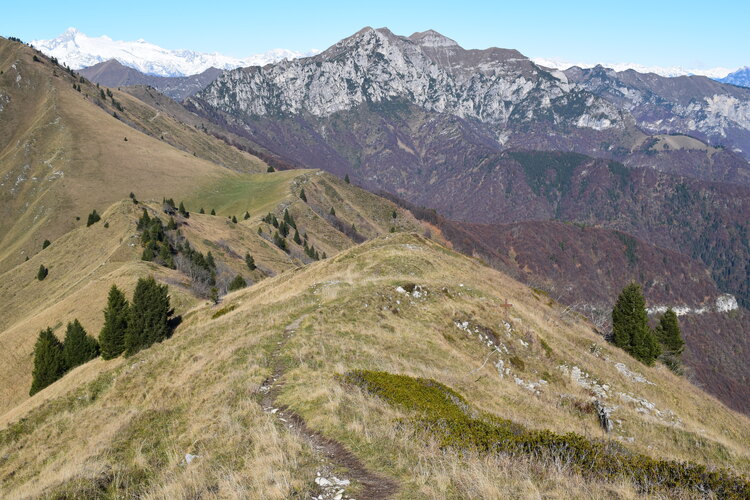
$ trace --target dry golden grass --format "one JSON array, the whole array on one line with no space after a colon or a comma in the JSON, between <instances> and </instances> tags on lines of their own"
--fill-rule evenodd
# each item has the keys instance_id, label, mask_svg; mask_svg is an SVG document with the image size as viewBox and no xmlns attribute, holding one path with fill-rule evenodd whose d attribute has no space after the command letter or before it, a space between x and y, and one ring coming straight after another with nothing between
<instances>
[{"instance_id":1,"label":"dry golden grass","mask_svg":"<svg viewBox=\"0 0 750 500\"><path fill-rule=\"evenodd\" d=\"M127 94L114 90L112 95L125 106L115 119L111 100L101 101L98 87L82 82L82 93L72 89L77 80L42 56L42 62L34 62L32 49L0 39L0 92L9 99L0 112L0 272L7 270L40 250L43 239L54 240L81 224L93 208L101 211L133 191L140 200L159 200L163 197L185 198L207 185L233 175L233 171L248 172L265 171L265 165L255 157L240 151L198 130L179 123Z\"/></svg>"},{"instance_id":2,"label":"dry golden grass","mask_svg":"<svg viewBox=\"0 0 750 500\"><path fill-rule=\"evenodd\" d=\"M315 493L313 478L326 459L315 452L302 436L288 430L260 408L257 389L270 372L269 357L286 326L302 317L298 329L280 352L287 368L280 400L306 418L309 427L341 441L369 467L400 482L399 498L543 498L633 498L639 495L629 483L597 483L571 473L566 464L541 463L507 456L476 456L441 450L420 430L397 422L408 414L337 380L336 375L352 369L377 369L436 379L460 392L476 407L528 426L604 438L594 416L564 402L572 398L587 401L589 394L563 375L558 365L579 366L611 387L610 393L628 392L650 400L661 410L672 410L682 423L676 428L612 398L607 402L618 407L613 416L622 422L608 438L635 437L626 447L657 458L683 459L750 472L750 422L662 367L648 368L603 343L587 323L540 299L516 281L415 235L396 234L368 242L324 261L284 273L226 297L221 307L233 305L237 308L214 320L212 307L198 306L187 312L174 337L126 360L96 361L74 371L14 411L0 441L0 491L8 498L45 495L55 491L84 492L96 477L104 484L120 484L115 493L138 492L150 498L231 497L285 497ZM547 376L549 384L537 395L517 385L511 377L500 378L492 363L483 364L489 349L454 325L460 317L493 329L512 354L524 360L524 369L513 373L529 382ZM654 385L633 382L613 368L620 361L647 377ZM426 297L412 298L394 290L409 281L425 287ZM515 305L507 319L514 327L508 337L503 328L504 310L497 305L507 298ZM202 456L189 466L180 464L185 452ZM541 338L552 348L549 357L541 344ZM25 425L12 424L25 415ZM597 342L598 354L588 348Z\"/></svg>"}]
</instances>

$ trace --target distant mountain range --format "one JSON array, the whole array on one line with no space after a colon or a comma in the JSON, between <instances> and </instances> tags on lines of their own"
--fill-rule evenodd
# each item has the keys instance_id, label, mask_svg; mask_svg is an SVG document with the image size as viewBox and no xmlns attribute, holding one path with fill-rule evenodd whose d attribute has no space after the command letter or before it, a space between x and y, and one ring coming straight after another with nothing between
<instances>
[{"instance_id":1,"label":"distant mountain range","mask_svg":"<svg viewBox=\"0 0 750 500\"><path fill-rule=\"evenodd\" d=\"M199 74L179 77L165 77L145 74L137 70L124 65L115 59L107 61L79 70L80 74L92 81L108 87L113 87L143 85L153 87L174 100L179 101L198 92L204 88L221 74L223 70L212 67Z\"/></svg>"},{"instance_id":2,"label":"distant mountain range","mask_svg":"<svg viewBox=\"0 0 750 500\"><path fill-rule=\"evenodd\" d=\"M744 67L732 73L721 79L719 81L739 86L746 87L750 87L750 67Z\"/></svg>"},{"instance_id":3,"label":"distant mountain range","mask_svg":"<svg viewBox=\"0 0 750 500\"><path fill-rule=\"evenodd\" d=\"M89 67L112 59L148 75L171 77L187 76L202 73L210 68L225 69L257 65L263 65L285 59L291 59L314 53L314 50L306 54L285 49L277 49L240 59L216 53L209 54L186 50L169 50L142 40L129 42L113 40L107 36L90 37L74 28L70 28L61 35L51 40L36 40L31 42L34 47L74 69Z\"/></svg>"},{"instance_id":4,"label":"distant mountain range","mask_svg":"<svg viewBox=\"0 0 750 500\"><path fill-rule=\"evenodd\" d=\"M618 71L634 70L640 73L652 73L665 77L688 76L704 76L715 79L720 79L726 77L734 70L730 68L718 67L703 69L689 69L678 66L660 66L646 65L635 63L589 63L561 61L542 57L536 57L531 60L541 66L561 70L566 70L573 67L577 67L586 69L601 66Z\"/></svg>"}]
</instances>

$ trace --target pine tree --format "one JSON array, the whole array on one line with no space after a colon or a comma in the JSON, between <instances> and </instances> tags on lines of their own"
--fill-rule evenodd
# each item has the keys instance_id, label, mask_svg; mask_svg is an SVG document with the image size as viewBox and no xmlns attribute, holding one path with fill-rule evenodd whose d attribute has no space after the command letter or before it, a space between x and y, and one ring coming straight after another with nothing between
<instances>
[{"instance_id":1,"label":"pine tree","mask_svg":"<svg viewBox=\"0 0 750 500\"><path fill-rule=\"evenodd\" d=\"M678 355L683 352L685 343L682 338L677 315L672 309L668 309L661 318L659 324L656 329L656 334L659 341L664 347L666 352Z\"/></svg>"},{"instance_id":2,"label":"pine tree","mask_svg":"<svg viewBox=\"0 0 750 500\"><path fill-rule=\"evenodd\" d=\"M302 243L302 241L299 234L297 230L295 229L293 240L296 244L301 245Z\"/></svg>"},{"instance_id":3,"label":"pine tree","mask_svg":"<svg viewBox=\"0 0 750 500\"><path fill-rule=\"evenodd\" d=\"M37 275L37 279L40 281L44 280L47 276L49 271L44 265L40 265Z\"/></svg>"},{"instance_id":4,"label":"pine tree","mask_svg":"<svg viewBox=\"0 0 750 500\"><path fill-rule=\"evenodd\" d=\"M296 224L292 215L285 208L283 220L286 224L296 229Z\"/></svg>"},{"instance_id":5,"label":"pine tree","mask_svg":"<svg viewBox=\"0 0 750 500\"><path fill-rule=\"evenodd\" d=\"M167 229L170 230L174 230L177 228L176 223L173 217L171 215L170 217L167 225Z\"/></svg>"},{"instance_id":6,"label":"pine tree","mask_svg":"<svg viewBox=\"0 0 750 500\"><path fill-rule=\"evenodd\" d=\"M179 205L178 211L183 217L188 218L189 216L189 212L186 210L184 205L182 201L181 201Z\"/></svg>"},{"instance_id":7,"label":"pine tree","mask_svg":"<svg viewBox=\"0 0 750 500\"><path fill-rule=\"evenodd\" d=\"M645 364L652 365L661 352L653 331L648 327L648 319L645 307L645 303L639 284L631 283L624 288L617 300L612 313L613 335L613 343L627 352Z\"/></svg>"},{"instance_id":8,"label":"pine tree","mask_svg":"<svg viewBox=\"0 0 750 500\"><path fill-rule=\"evenodd\" d=\"M215 216L216 214L215 209L212 209L210 215Z\"/></svg>"},{"instance_id":9,"label":"pine tree","mask_svg":"<svg viewBox=\"0 0 750 500\"><path fill-rule=\"evenodd\" d=\"M248 211L246 211L243 217L244 220L248 220L250 217L250 215Z\"/></svg>"},{"instance_id":10,"label":"pine tree","mask_svg":"<svg viewBox=\"0 0 750 500\"><path fill-rule=\"evenodd\" d=\"M348 185L350 183L350 179L348 175L349 174L346 174L344 180Z\"/></svg>"},{"instance_id":11,"label":"pine tree","mask_svg":"<svg viewBox=\"0 0 750 500\"><path fill-rule=\"evenodd\" d=\"M56 337L50 328L45 329L40 332L34 348L34 365L32 375L33 379L29 394L33 395L62 377L65 371L63 356L63 345Z\"/></svg>"},{"instance_id":12,"label":"pine tree","mask_svg":"<svg viewBox=\"0 0 750 500\"><path fill-rule=\"evenodd\" d=\"M205 212L202 206L199 210L200 215L201 214L205 214Z\"/></svg>"},{"instance_id":13,"label":"pine tree","mask_svg":"<svg viewBox=\"0 0 750 500\"><path fill-rule=\"evenodd\" d=\"M99 336L99 340L102 358L106 360L112 359L123 353L125 349L124 339L127 328L129 313L129 304L123 293L113 284L109 292L107 306L104 312L105 322Z\"/></svg>"},{"instance_id":14,"label":"pine tree","mask_svg":"<svg viewBox=\"0 0 750 500\"><path fill-rule=\"evenodd\" d=\"M42 245L42 249L46 249L52 243L47 239L45 239Z\"/></svg>"},{"instance_id":15,"label":"pine tree","mask_svg":"<svg viewBox=\"0 0 750 500\"><path fill-rule=\"evenodd\" d=\"M137 229L142 231L148 228L151 222L151 219L146 209L144 208L142 212L142 215L138 222L137 227Z\"/></svg>"},{"instance_id":16,"label":"pine tree","mask_svg":"<svg viewBox=\"0 0 750 500\"><path fill-rule=\"evenodd\" d=\"M275 172L275 169L271 166L270 165L267 169L267 171L268 173Z\"/></svg>"},{"instance_id":17,"label":"pine tree","mask_svg":"<svg viewBox=\"0 0 750 500\"><path fill-rule=\"evenodd\" d=\"M245 261L248 268L251 271L255 270L257 267L254 261L254 259L248 252L245 257Z\"/></svg>"},{"instance_id":18,"label":"pine tree","mask_svg":"<svg viewBox=\"0 0 750 500\"><path fill-rule=\"evenodd\" d=\"M72 323L68 323L65 338L63 345L63 358L66 370L74 368L98 356L99 352L99 346L97 340L88 335L83 327L76 318Z\"/></svg>"},{"instance_id":19,"label":"pine tree","mask_svg":"<svg viewBox=\"0 0 750 500\"><path fill-rule=\"evenodd\" d=\"M392 218L395 219L397 218L397 213L395 209L392 213Z\"/></svg>"},{"instance_id":20,"label":"pine tree","mask_svg":"<svg viewBox=\"0 0 750 500\"><path fill-rule=\"evenodd\" d=\"M237 216L232 216L232 222L236 224L238 221L236 217Z\"/></svg>"},{"instance_id":21,"label":"pine tree","mask_svg":"<svg viewBox=\"0 0 750 500\"><path fill-rule=\"evenodd\" d=\"M139 351L165 339L169 333L169 328L168 324L170 308L170 300L168 294L168 286L158 284L152 277L139 279L134 292L132 303L129 311L128 324L125 336L125 354L129 356Z\"/></svg>"},{"instance_id":22,"label":"pine tree","mask_svg":"<svg viewBox=\"0 0 750 500\"><path fill-rule=\"evenodd\" d=\"M336 216L336 213L334 207L331 207L329 214L333 216Z\"/></svg>"},{"instance_id":23,"label":"pine tree","mask_svg":"<svg viewBox=\"0 0 750 500\"><path fill-rule=\"evenodd\" d=\"M247 284L245 280L241 275L237 275L228 285L228 289L230 292L244 288L248 285Z\"/></svg>"},{"instance_id":24,"label":"pine tree","mask_svg":"<svg viewBox=\"0 0 750 500\"><path fill-rule=\"evenodd\" d=\"M101 218L94 208L94 210L88 215L87 226L88 227L99 221Z\"/></svg>"},{"instance_id":25,"label":"pine tree","mask_svg":"<svg viewBox=\"0 0 750 500\"><path fill-rule=\"evenodd\" d=\"M307 199L304 188L302 188L299 196L302 201L307 202Z\"/></svg>"}]
</instances>

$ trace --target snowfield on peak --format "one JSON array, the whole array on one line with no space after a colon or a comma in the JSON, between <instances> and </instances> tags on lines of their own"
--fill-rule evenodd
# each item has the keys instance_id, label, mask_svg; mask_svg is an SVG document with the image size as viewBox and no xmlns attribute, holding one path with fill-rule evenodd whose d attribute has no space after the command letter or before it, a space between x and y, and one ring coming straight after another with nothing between
<instances>
[{"instance_id":1,"label":"snowfield on peak","mask_svg":"<svg viewBox=\"0 0 750 500\"><path fill-rule=\"evenodd\" d=\"M316 50L303 53L285 49L274 49L267 52L240 59L217 53L204 53L188 50L169 50L147 42L142 39L135 41L116 41L106 36L90 37L74 28L70 28L61 35L51 40L35 40L30 43L49 57L56 57L60 62L68 65L73 69L82 69L108 60L115 59L124 65L150 75L173 77L198 74L212 67L220 69L231 69L250 66L261 66L286 59L293 59L315 54Z\"/></svg>"},{"instance_id":2,"label":"snowfield on peak","mask_svg":"<svg viewBox=\"0 0 750 500\"><path fill-rule=\"evenodd\" d=\"M585 69L593 68L597 66L601 66L619 72L629 70L634 70L640 73L653 73L665 77L690 76L690 75L703 76L714 79L721 79L726 77L731 73L737 70L737 68L731 68L717 67L705 69L688 69L678 66L652 66L634 63L593 63L571 62L557 60L540 57L530 58L536 64L544 67L563 71L573 67L579 67Z\"/></svg>"}]
</instances>

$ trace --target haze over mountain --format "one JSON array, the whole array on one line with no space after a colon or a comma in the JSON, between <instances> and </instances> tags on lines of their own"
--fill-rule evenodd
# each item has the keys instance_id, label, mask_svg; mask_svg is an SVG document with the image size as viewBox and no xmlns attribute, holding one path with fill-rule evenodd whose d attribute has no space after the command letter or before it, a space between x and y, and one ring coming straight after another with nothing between
<instances>
[{"instance_id":1,"label":"haze over mountain","mask_svg":"<svg viewBox=\"0 0 750 500\"><path fill-rule=\"evenodd\" d=\"M122 64L115 59L112 59L80 70L80 74L93 82L110 87L143 85L152 87L175 100L179 101L200 91L221 74L222 70L212 67L196 75L177 77L168 77L148 75Z\"/></svg>"},{"instance_id":2,"label":"haze over mountain","mask_svg":"<svg viewBox=\"0 0 750 500\"><path fill-rule=\"evenodd\" d=\"M750 67L744 67L735 71L720 79L722 82L740 86L745 87L750 87Z\"/></svg>"},{"instance_id":3,"label":"haze over mountain","mask_svg":"<svg viewBox=\"0 0 750 500\"><path fill-rule=\"evenodd\" d=\"M571 62L563 61L542 57L535 57L531 60L538 65L563 71L573 67L578 67L586 69L601 66L618 71L634 70L640 73L653 73L663 77L691 76L695 75L704 76L722 81L722 79L731 73L736 70L732 68L717 67L706 69L688 69L678 66L652 66L635 63L609 63L601 62L593 63Z\"/></svg>"},{"instance_id":4,"label":"haze over mountain","mask_svg":"<svg viewBox=\"0 0 750 500\"><path fill-rule=\"evenodd\" d=\"M32 44L44 53L75 69L83 68L114 59L145 74L169 77L196 75L211 68L226 69L255 65L263 65L285 59L291 59L308 55L314 51L306 54L285 49L276 49L260 54L252 55L245 58L235 58L216 53L209 54L186 50L168 50L142 40L132 41L116 41L106 36L90 37L74 28L68 28L63 34L51 40L33 40Z\"/></svg>"}]
</instances>

